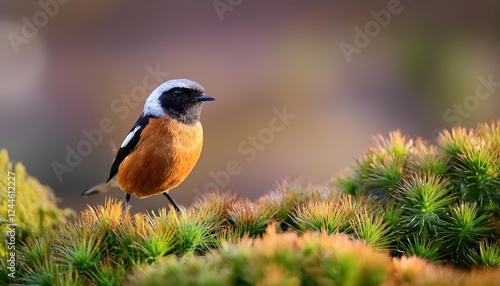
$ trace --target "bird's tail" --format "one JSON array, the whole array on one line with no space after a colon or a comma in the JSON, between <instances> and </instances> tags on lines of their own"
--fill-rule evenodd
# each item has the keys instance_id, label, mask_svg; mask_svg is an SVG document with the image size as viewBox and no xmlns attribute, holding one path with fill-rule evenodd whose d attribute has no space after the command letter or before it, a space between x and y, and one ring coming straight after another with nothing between
<instances>
[{"instance_id":1,"label":"bird's tail","mask_svg":"<svg viewBox=\"0 0 500 286\"><path fill-rule=\"evenodd\" d=\"M85 191L80 194L84 197L86 197L88 196L102 193L107 192L110 188L115 187L117 186L116 181L117 180L113 179L112 180L105 182L99 184Z\"/></svg>"}]
</instances>

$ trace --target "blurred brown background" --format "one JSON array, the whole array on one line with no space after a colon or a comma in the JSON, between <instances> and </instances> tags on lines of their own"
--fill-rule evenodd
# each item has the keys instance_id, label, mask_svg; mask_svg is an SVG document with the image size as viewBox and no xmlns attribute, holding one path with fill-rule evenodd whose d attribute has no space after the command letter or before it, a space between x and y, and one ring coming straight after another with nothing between
<instances>
[{"instance_id":1,"label":"blurred brown background","mask_svg":"<svg viewBox=\"0 0 500 286\"><path fill-rule=\"evenodd\" d=\"M205 131L205 146L198 165L190 176L173 194L179 203L188 204L205 191L211 191L217 182L209 172L218 173L220 188L254 200L274 188L276 182L288 176L300 176L312 182L324 181L350 164L371 142L372 135L398 129L411 136L419 136L432 140L434 130L460 124L471 127L500 117L500 29L500 2L443 1L439 3L423 1L269 1L222 0L218 1L93 1L43 0L39 1L1 1L0 9L0 148L7 148L13 160L24 162L29 172L54 189L62 200L61 205L79 210L90 204L103 203L104 196L81 199L80 192L106 178L114 153L141 112L146 95L143 80L152 70L158 69L157 77L162 80L185 77L200 82L217 101L205 104L202 120ZM112 122L114 129L88 151L82 131L96 129L105 117ZM269 133L269 122L274 116L273 109L284 109L295 116L281 132ZM133 210L140 211L169 205L165 197L132 200ZM66 161L67 147L90 153L70 168ZM351 55L349 64L340 47L344 43L355 47L355 38L364 46ZM226 169L228 162L239 165L238 173L227 180L220 172ZM54 161L67 166L67 171L58 177L53 168ZM260 135L266 143L256 146L248 137ZM121 198L122 192L113 189L108 195ZM481 86L480 77L489 82L489 89ZM135 92L135 97L125 98Z\"/></svg>"}]
</instances>

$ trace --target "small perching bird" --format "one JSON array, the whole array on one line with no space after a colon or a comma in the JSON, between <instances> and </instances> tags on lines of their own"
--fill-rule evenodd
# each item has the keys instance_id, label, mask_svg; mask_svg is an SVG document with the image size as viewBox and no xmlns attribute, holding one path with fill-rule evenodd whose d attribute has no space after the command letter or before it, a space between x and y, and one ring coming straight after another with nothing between
<instances>
[{"instance_id":1,"label":"small perching bird","mask_svg":"<svg viewBox=\"0 0 500 286\"><path fill-rule=\"evenodd\" d=\"M146 101L141 115L121 145L111 166L108 180L82 193L84 197L105 192L114 187L118 187L125 192L126 211L128 209L130 198L132 194L139 198L144 198L155 195L164 194L179 213L181 209L169 194L170 190L176 187L185 180L197 162L201 153L203 142L203 131L200 118L203 102L214 100L211 96L205 95L203 87L196 82L186 79L175 79L162 83L150 94Z\"/></svg>"}]
</instances>

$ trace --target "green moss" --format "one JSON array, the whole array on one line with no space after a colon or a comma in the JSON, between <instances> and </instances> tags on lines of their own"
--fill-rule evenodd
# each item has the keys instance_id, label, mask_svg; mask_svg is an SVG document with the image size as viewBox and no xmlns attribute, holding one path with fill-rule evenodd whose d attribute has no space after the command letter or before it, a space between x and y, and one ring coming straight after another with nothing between
<instances>
[{"instance_id":1,"label":"green moss","mask_svg":"<svg viewBox=\"0 0 500 286\"><path fill-rule=\"evenodd\" d=\"M469 258L472 264L477 265L483 265L487 267L500 267L500 242L498 241L490 244L484 241L480 243L479 248L474 250L470 252Z\"/></svg>"},{"instance_id":2,"label":"green moss","mask_svg":"<svg viewBox=\"0 0 500 286\"><path fill-rule=\"evenodd\" d=\"M17 181L19 202L31 204L32 208L19 208L19 218L31 218L20 229L23 244L19 246L17 282L23 284L58 285L156 285L160 284L181 285L441 285L459 284L495 285L500 274L500 253L498 243L500 236L500 129L499 122L481 125L474 129L459 128L442 132L437 146L419 139L413 140L396 131L387 138L376 136L376 146L365 151L354 165L325 183L313 185L299 179L285 180L267 195L254 202L228 194L213 193L202 197L181 214L164 208L151 213L131 215L123 212L122 201L107 199L105 204L87 208L74 221L67 221L66 213L56 208L52 192L27 175L20 164L14 168ZM0 262L0 281L9 283L6 260ZM13 168L3 150L0 159L7 173Z\"/></svg>"},{"instance_id":3,"label":"green moss","mask_svg":"<svg viewBox=\"0 0 500 286\"><path fill-rule=\"evenodd\" d=\"M20 163L14 164L10 161L7 150L3 149L0 152L0 230L2 234L0 241L0 259L5 259L13 250L18 250L26 239L36 237L47 231L67 222L68 218L73 215L73 211L68 209L62 210L57 207L57 199L51 189L43 185L37 180L27 174L24 166ZM6 281L5 265L2 265L0 273L3 273L0 280ZM33 255L40 255L48 249L38 249L39 253ZM12 240L11 244L6 243ZM15 228L14 232L10 231ZM11 236L15 233L14 237Z\"/></svg>"},{"instance_id":4,"label":"green moss","mask_svg":"<svg viewBox=\"0 0 500 286\"><path fill-rule=\"evenodd\" d=\"M20 163L15 164L11 163L6 149L1 149L0 154L0 229L3 235L0 241L0 257L5 257L6 253L6 247L5 232L9 230L8 224L14 223L16 226L16 242L18 245L28 237L38 235L47 229L52 229L65 222L74 213L68 209L62 210L57 207L57 199L52 190L47 187L42 185L39 181L27 174L24 166Z\"/></svg>"},{"instance_id":5,"label":"green moss","mask_svg":"<svg viewBox=\"0 0 500 286\"><path fill-rule=\"evenodd\" d=\"M416 232L418 235L430 238L438 236L438 230L443 223L443 218L445 217L450 205L456 200L449 189L447 181L434 175L428 176L424 175L422 176L411 176L400 184L398 188L398 193L395 195L396 203L401 206L403 210L402 217L402 223L406 232L411 233Z\"/></svg>"}]
</instances>

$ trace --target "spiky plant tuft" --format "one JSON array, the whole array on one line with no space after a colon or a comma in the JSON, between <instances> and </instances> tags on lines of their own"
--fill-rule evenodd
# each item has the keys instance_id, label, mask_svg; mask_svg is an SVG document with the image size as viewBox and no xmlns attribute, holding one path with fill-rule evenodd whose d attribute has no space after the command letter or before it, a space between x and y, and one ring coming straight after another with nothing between
<instances>
[{"instance_id":1,"label":"spiky plant tuft","mask_svg":"<svg viewBox=\"0 0 500 286\"><path fill-rule=\"evenodd\" d=\"M106 263L102 263L98 266L94 272L90 273L89 277L91 281L95 282L95 285L109 286L116 286L123 285L123 281L126 274L124 268L119 265L114 265L111 261Z\"/></svg>"},{"instance_id":2,"label":"spiky plant tuft","mask_svg":"<svg viewBox=\"0 0 500 286\"><path fill-rule=\"evenodd\" d=\"M19 252L22 259L24 265L28 267L41 267L47 260L48 253L52 251L50 242L52 233L51 232L47 232L37 237L30 237L25 241L21 247Z\"/></svg>"},{"instance_id":3,"label":"spiky plant tuft","mask_svg":"<svg viewBox=\"0 0 500 286\"><path fill-rule=\"evenodd\" d=\"M402 135L400 131L390 133L389 138L381 136L375 136L374 139L377 147L367 154L370 159L368 164L367 173L365 176L366 179L364 183L367 189L379 198L384 199L394 190L396 185L404 177L407 158L408 158L413 141Z\"/></svg>"},{"instance_id":4,"label":"spiky plant tuft","mask_svg":"<svg viewBox=\"0 0 500 286\"><path fill-rule=\"evenodd\" d=\"M467 145L470 138L474 138L473 131L472 131L462 127L458 127L451 130L443 130L440 134L438 140L439 144L446 154L453 160L457 158L459 154L461 154Z\"/></svg>"},{"instance_id":5,"label":"spiky plant tuft","mask_svg":"<svg viewBox=\"0 0 500 286\"><path fill-rule=\"evenodd\" d=\"M75 229L74 226L68 226L66 231L68 235L60 238L60 244L55 247L56 255L56 259L60 265L71 267L82 274L87 274L90 272L95 270L100 260L103 256L104 249L101 245L103 238L103 233L97 233L91 228L87 228Z\"/></svg>"},{"instance_id":6,"label":"spiky plant tuft","mask_svg":"<svg viewBox=\"0 0 500 286\"><path fill-rule=\"evenodd\" d=\"M489 267L500 267L500 242L498 241L493 243L489 243L486 241L481 241L480 245L479 245L478 249L474 249L470 251L469 255L469 259L473 265L477 265Z\"/></svg>"},{"instance_id":7,"label":"spiky plant tuft","mask_svg":"<svg viewBox=\"0 0 500 286\"><path fill-rule=\"evenodd\" d=\"M128 213L124 213L122 205L123 204L122 200L107 197L105 200L105 204L96 206L95 207L91 206L82 212L80 218L82 222L91 225L95 225L103 229L116 229L123 221L123 216Z\"/></svg>"},{"instance_id":8,"label":"spiky plant tuft","mask_svg":"<svg viewBox=\"0 0 500 286\"><path fill-rule=\"evenodd\" d=\"M443 218L449 206L455 199L449 190L449 184L445 180L433 175L412 175L410 178L404 181L398 186L398 190L395 196L396 200L403 210L402 217L402 223L408 232L414 232L427 237L431 237L437 235L438 228L443 224Z\"/></svg>"},{"instance_id":9,"label":"spiky plant tuft","mask_svg":"<svg viewBox=\"0 0 500 286\"><path fill-rule=\"evenodd\" d=\"M450 253L454 260L463 266L469 266L470 262L467 258L469 249L475 249L479 244L479 242L491 235L491 228L488 226L487 215L479 214L475 204L467 203L461 204L451 208L449 215L440 231L443 237L443 240L448 247L447 251Z\"/></svg>"},{"instance_id":10,"label":"spiky plant tuft","mask_svg":"<svg viewBox=\"0 0 500 286\"><path fill-rule=\"evenodd\" d=\"M369 165L369 173L366 177L365 182L365 186L371 195L383 200L391 195L399 182L403 179L405 173L406 163L406 157L396 157L389 155L385 155L376 159Z\"/></svg>"},{"instance_id":11,"label":"spiky plant tuft","mask_svg":"<svg viewBox=\"0 0 500 286\"><path fill-rule=\"evenodd\" d=\"M354 200L351 196L343 196L336 200L325 202L313 202L298 208L294 216L294 225L296 225L297 229L301 231L311 230L316 231L324 231L329 234L350 231L350 227L349 220L352 215Z\"/></svg>"},{"instance_id":12,"label":"spiky plant tuft","mask_svg":"<svg viewBox=\"0 0 500 286\"><path fill-rule=\"evenodd\" d=\"M374 140L379 154L385 154L399 158L405 157L409 154L411 146L413 145L413 140L409 139L408 137L403 135L400 130L389 133L389 138L380 135L374 136Z\"/></svg>"},{"instance_id":13,"label":"spiky plant tuft","mask_svg":"<svg viewBox=\"0 0 500 286\"><path fill-rule=\"evenodd\" d=\"M147 216L147 223L142 226L138 233L138 237L137 241L134 241L132 247L136 247L140 252L141 261L144 261L149 263L153 263L157 261L161 258L174 251L176 243L175 238L175 228L163 225L159 222L158 217L153 215Z\"/></svg>"},{"instance_id":14,"label":"spiky plant tuft","mask_svg":"<svg viewBox=\"0 0 500 286\"><path fill-rule=\"evenodd\" d=\"M266 230L267 226L271 221L274 214L272 209L265 208L265 204L257 204L253 203L248 200L237 200L228 211L228 220L232 227L232 233L233 231L238 238L247 235L254 237L261 234Z\"/></svg>"},{"instance_id":15,"label":"spiky plant tuft","mask_svg":"<svg viewBox=\"0 0 500 286\"><path fill-rule=\"evenodd\" d=\"M400 131L391 132L388 139L380 135L374 137L376 148L369 148L350 170L346 170L340 175L335 178L334 185L344 192L352 195L361 194L375 197L382 200L389 199L396 186L404 177L406 173L407 163L413 143L413 141L402 135Z\"/></svg>"},{"instance_id":16,"label":"spiky plant tuft","mask_svg":"<svg viewBox=\"0 0 500 286\"><path fill-rule=\"evenodd\" d=\"M457 163L455 167L455 171L461 182L460 194L463 200L470 202L478 202L480 210L493 209L500 204L500 174L500 153L488 147L486 141L479 141L471 140L465 146L464 152L457 155Z\"/></svg>"},{"instance_id":17,"label":"spiky plant tuft","mask_svg":"<svg viewBox=\"0 0 500 286\"><path fill-rule=\"evenodd\" d=\"M204 220L204 216L194 210L190 210L184 215L178 215L174 221L172 221L170 225L175 229L175 236L176 246L175 253L181 256L195 252L205 253L215 241L214 237L212 235L217 228L220 222L214 223L214 219ZM174 213L174 210L170 211Z\"/></svg>"},{"instance_id":18,"label":"spiky plant tuft","mask_svg":"<svg viewBox=\"0 0 500 286\"><path fill-rule=\"evenodd\" d=\"M401 247L406 255L413 256L417 256L426 260L431 261L437 261L443 257L440 252L442 243L440 239L432 238L424 236L419 236L418 234L414 234L406 238L407 242L401 243Z\"/></svg>"},{"instance_id":19,"label":"spiky plant tuft","mask_svg":"<svg viewBox=\"0 0 500 286\"><path fill-rule=\"evenodd\" d=\"M356 238L361 239L374 248L382 250L388 250L393 240L390 225L384 218L383 212L379 209L370 208L366 208L360 211L357 211L351 220L351 224Z\"/></svg>"},{"instance_id":20,"label":"spiky plant tuft","mask_svg":"<svg viewBox=\"0 0 500 286\"><path fill-rule=\"evenodd\" d=\"M267 210L274 215L272 218L278 220L281 224L282 229L286 230L290 227L294 227L294 222L292 218L294 212L300 207L311 201L323 201L328 199L334 191L332 191L324 185L314 185L306 183L304 180L294 179L288 179L290 180L285 180L278 184L277 188L258 200L257 204L260 209Z\"/></svg>"},{"instance_id":21,"label":"spiky plant tuft","mask_svg":"<svg viewBox=\"0 0 500 286\"><path fill-rule=\"evenodd\" d=\"M213 220L211 224L217 225L222 221L226 220L228 216L227 211L233 203L235 203L237 199L236 195L229 193L221 193L210 193L206 194L200 198L195 201L192 206L193 209L202 216L205 216L205 220Z\"/></svg>"},{"instance_id":22,"label":"spiky plant tuft","mask_svg":"<svg viewBox=\"0 0 500 286\"><path fill-rule=\"evenodd\" d=\"M428 144L428 143L420 139L418 139L412 147L410 156L409 160L408 169L409 173L416 174L431 174L437 177L441 177L445 176L448 171L449 167L449 159L437 146Z\"/></svg>"}]
</instances>

